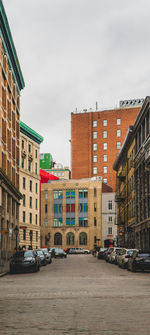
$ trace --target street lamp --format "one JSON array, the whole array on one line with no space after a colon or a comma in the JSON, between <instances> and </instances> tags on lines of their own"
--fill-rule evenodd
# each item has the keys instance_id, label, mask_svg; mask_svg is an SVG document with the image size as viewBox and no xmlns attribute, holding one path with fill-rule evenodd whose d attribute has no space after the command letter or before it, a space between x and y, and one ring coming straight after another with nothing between
<instances>
[{"instance_id":1,"label":"street lamp","mask_svg":"<svg viewBox=\"0 0 150 335\"><path fill-rule=\"evenodd\" d=\"M16 226L14 229L14 232L16 236L16 253L17 251L17 239L19 231L19 229L17 225Z\"/></svg>"}]
</instances>

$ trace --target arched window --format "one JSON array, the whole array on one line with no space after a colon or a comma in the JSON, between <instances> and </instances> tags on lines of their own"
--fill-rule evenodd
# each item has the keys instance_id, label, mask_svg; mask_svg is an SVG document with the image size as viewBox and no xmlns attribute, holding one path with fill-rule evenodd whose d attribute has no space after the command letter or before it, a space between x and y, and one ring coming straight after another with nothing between
<instances>
[{"instance_id":1,"label":"arched window","mask_svg":"<svg viewBox=\"0 0 150 335\"><path fill-rule=\"evenodd\" d=\"M66 244L69 245L73 246L74 244L74 235L71 231L70 233L67 233L66 238Z\"/></svg>"},{"instance_id":2,"label":"arched window","mask_svg":"<svg viewBox=\"0 0 150 335\"><path fill-rule=\"evenodd\" d=\"M87 234L83 232L81 234L80 232L79 239L79 245L87 245Z\"/></svg>"},{"instance_id":3,"label":"arched window","mask_svg":"<svg viewBox=\"0 0 150 335\"><path fill-rule=\"evenodd\" d=\"M62 237L61 233L56 233L54 236L54 245L62 245Z\"/></svg>"}]
</instances>

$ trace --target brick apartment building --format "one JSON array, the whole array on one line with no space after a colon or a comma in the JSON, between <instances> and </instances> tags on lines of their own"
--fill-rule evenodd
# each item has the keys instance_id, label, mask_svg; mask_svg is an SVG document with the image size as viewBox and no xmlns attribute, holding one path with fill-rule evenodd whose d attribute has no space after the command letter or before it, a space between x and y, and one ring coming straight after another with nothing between
<instances>
[{"instance_id":1,"label":"brick apartment building","mask_svg":"<svg viewBox=\"0 0 150 335\"><path fill-rule=\"evenodd\" d=\"M120 107L112 110L94 111L85 112L85 111L78 113L76 112L71 114L71 153L72 179L89 178L93 176L102 176L103 182L112 186L115 192L116 178L116 173L113 169L113 164L124 140L129 125L133 125L143 103L143 99L139 99L135 100L120 101Z\"/></svg>"}]
</instances>

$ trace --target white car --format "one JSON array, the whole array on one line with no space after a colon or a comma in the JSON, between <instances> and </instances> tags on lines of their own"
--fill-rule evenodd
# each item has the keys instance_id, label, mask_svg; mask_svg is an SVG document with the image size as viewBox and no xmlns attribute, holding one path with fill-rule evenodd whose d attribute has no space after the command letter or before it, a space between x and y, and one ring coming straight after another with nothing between
<instances>
[{"instance_id":1,"label":"white car","mask_svg":"<svg viewBox=\"0 0 150 335\"><path fill-rule=\"evenodd\" d=\"M119 253L122 248L118 247L115 247L111 254L109 256L109 262L111 263L115 263L115 258L118 253Z\"/></svg>"},{"instance_id":2,"label":"white car","mask_svg":"<svg viewBox=\"0 0 150 335\"><path fill-rule=\"evenodd\" d=\"M138 249L129 249L123 248L120 255L118 257L118 266L122 268L127 268L127 265L129 258L134 254L132 253Z\"/></svg>"}]
</instances>

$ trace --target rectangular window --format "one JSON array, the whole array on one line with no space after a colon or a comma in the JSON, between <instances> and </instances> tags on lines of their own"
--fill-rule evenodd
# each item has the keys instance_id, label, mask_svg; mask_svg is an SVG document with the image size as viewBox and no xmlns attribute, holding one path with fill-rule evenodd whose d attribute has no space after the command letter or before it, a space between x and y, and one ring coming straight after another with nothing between
<instances>
[{"instance_id":1,"label":"rectangular window","mask_svg":"<svg viewBox=\"0 0 150 335\"><path fill-rule=\"evenodd\" d=\"M74 199L75 197L75 190L66 190L66 199Z\"/></svg>"},{"instance_id":2,"label":"rectangular window","mask_svg":"<svg viewBox=\"0 0 150 335\"><path fill-rule=\"evenodd\" d=\"M121 147L121 142L117 142L117 149L120 149Z\"/></svg>"},{"instance_id":3,"label":"rectangular window","mask_svg":"<svg viewBox=\"0 0 150 335\"><path fill-rule=\"evenodd\" d=\"M107 178L104 178L103 181L106 185L107 183Z\"/></svg>"},{"instance_id":4,"label":"rectangular window","mask_svg":"<svg viewBox=\"0 0 150 335\"><path fill-rule=\"evenodd\" d=\"M94 226L97 226L97 219L98 218L94 217Z\"/></svg>"},{"instance_id":5,"label":"rectangular window","mask_svg":"<svg viewBox=\"0 0 150 335\"><path fill-rule=\"evenodd\" d=\"M45 227L49 226L48 225L48 220L49 219L45 218L44 223Z\"/></svg>"},{"instance_id":6,"label":"rectangular window","mask_svg":"<svg viewBox=\"0 0 150 335\"><path fill-rule=\"evenodd\" d=\"M112 216L108 216L108 222L111 223L112 223Z\"/></svg>"},{"instance_id":7,"label":"rectangular window","mask_svg":"<svg viewBox=\"0 0 150 335\"><path fill-rule=\"evenodd\" d=\"M121 135L121 130L119 128L117 131L117 137L120 137Z\"/></svg>"},{"instance_id":8,"label":"rectangular window","mask_svg":"<svg viewBox=\"0 0 150 335\"><path fill-rule=\"evenodd\" d=\"M97 132L93 132L93 139L97 139Z\"/></svg>"},{"instance_id":9,"label":"rectangular window","mask_svg":"<svg viewBox=\"0 0 150 335\"><path fill-rule=\"evenodd\" d=\"M107 154L103 155L103 162L107 162L107 155L105 155Z\"/></svg>"},{"instance_id":10,"label":"rectangular window","mask_svg":"<svg viewBox=\"0 0 150 335\"><path fill-rule=\"evenodd\" d=\"M38 220L38 215L36 213L35 218L35 223L37 226Z\"/></svg>"},{"instance_id":11,"label":"rectangular window","mask_svg":"<svg viewBox=\"0 0 150 335\"><path fill-rule=\"evenodd\" d=\"M45 205L45 213L49 212L48 211L48 208L46 203Z\"/></svg>"},{"instance_id":12,"label":"rectangular window","mask_svg":"<svg viewBox=\"0 0 150 335\"><path fill-rule=\"evenodd\" d=\"M86 190L79 190L79 198L88 198L88 190L84 189Z\"/></svg>"},{"instance_id":13,"label":"rectangular window","mask_svg":"<svg viewBox=\"0 0 150 335\"><path fill-rule=\"evenodd\" d=\"M31 225L32 223L32 213L29 213L29 221Z\"/></svg>"},{"instance_id":14,"label":"rectangular window","mask_svg":"<svg viewBox=\"0 0 150 335\"><path fill-rule=\"evenodd\" d=\"M22 140L22 149L24 149L24 140Z\"/></svg>"},{"instance_id":15,"label":"rectangular window","mask_svg":"<svg viewBox=\"0 0 150 335\"><path fill-rule=\"evenodd\" d=\"M93 151L96 151L97 149L97 143L94 143L93 146Z\"/></svg>"},{"instance_id":16,"label":"rectangular window","mask_svg":"<svg viewBox=\"0 0 150 335\"><path fill-rule=\"evenodd\" d=\"M120 125L121 123L121 119L119 118L117 118L117 125Z\"/></svg>"},{"instance_id":17,"label":"rectangular window","mask_svg":"<svg viewBox=\"0 0 150 335\"><path fill-rule=\"evenodd\" d=\"M62 218L55 218L53 221L53 226L56 227L62 227L63 223L62 222Z\"/></svg>"},{"instance_id":18,"label":"rectangular window","mask_svg":"<svg viewBox=\"0 0 150 335\"><path fill-rule=\"evenodd\" d=\"M108 227L108 235L112 235L112 227Z\"/></svg>"},{"instance_id":19,"label":"rectangular window","mask_svg":"<svg viewBox=\"0 0 150 335\"><path fill-rule=\"evenodd\" d=\"M29 154L31 151L31 143L30 145L29 143L28 148Z\"/></svg>"},{"instance_id":20,"label":"rectangular window","mask_svg":"<svg viewBox=\"0 0 150 335\"><path fill-rule=\"evenodd\" d=\"M62 213L62 204L54 204L54 213Z\"/></svg>"},{"instance_id":21,"label":"rectangular window","mask_svg":"<svg viewBox=\"0 0 150 335\"><path fill-rule=\"evenodd\" d=\"M23 189L27 188L26 187L26 180L24 176L23 178Z\"/></svg>"},{"instance_id":22,"label":"rectangular window","mask_svg":"<svg viewBox=\"0 0 150 335\"><path fill-rule=\"evenodd\" d=\"M75 226L75 218L67 218L66 221L66 225L69 226Z\"/></svg>"},{"instance_id":23,"label":"rectangular window","mask_svg":"<svg viewBox=\"0 0 150 335\"><path fill-rule=\"evenodd\" d=\"M27 230L23 229L23 240L26 240L26 231Z\"/></svg>"},{"instance_id":24,"label":"rectangular window","mask_svg":"<svg viewBox=\"0 0 150 335\"><path fill-rule=\"evenodd\" d=\"M36 195L38 192L38 183L35 184L36 188Z\"/></svg>"},{"instance_id":25,"label":"rectangular window","mask_svg":"<svg viewBox=\"0 0 150 335\"><path fill-rule=\"evenodd\" d=\"M79 216L79 227L87 227L88 225L88 218L80 218Z\"/></svg>"},{"instance_id":26,"label":"rectangular window","mask_svg":"<svg viewBox=\"0 0 150 335\"><path fill-rule=\"evenodd\" d=\"M23 220L24 224L26 220L26 214L24 210L23 212Z\"/></svg>"},{"instance_id":27,"label":"rectangular window","mask_svg":"<svg viewBox=\"0 0 150 335\"><path fill-rule=\"evenodd\" d=\"M63 194L62 190L55 190L57 191L53 191L53 196L55 200L58 199L62 199L63 198Z\"/></svg>"},{"instance_id":28,"label":"rectangular window","mask_svg":"<svg viewBox=\"0 0 150 335\"><path fill-rule=\"evenodd\" d=\"M96 163L97 161L97 155L93 156L93 163Z\"/></svg>"},{"instance_id":29,"label":"rectangular window","mask_svg":"<svg viewBox=\"0 0 150 335\"><path fill-rule=\"evenodd\" d=\"M97 242L97 238L98 237L94 236L94 244L98 243Z\"/></svg>"},{"instance_id":30,"label":"rectangular window","mask_svg":"<svg viewBox=\"0 0 150 335\"><path fill-rule=\"evenodd\" d=\"M23 156L21 162L21 166L24 170L24 164L25 160Z\"/></svg>"},{"instance_id":31,"label":"rectangular window","mask_svg":"<svg viewBox=\"0 0 150 335\"><path fill-rule=\"evenodd\" d=\"M108 203L108 209L111 210L112 210L112 200L109 200Z\"/></svg>"},{"instance_id":32,"label":"rectangular window","mask_svg":"<svg viewBox=\"0 0 150 335\"><path fill-rule=\"evenodd\" d=\"M93 167L93 174L97 174L97 167Z\"/></svg>"},{"instance_id":33,"label":"rectangular window","mask_svg":"<svg viewBox=\"0 0 150 335\"><path fill-rule=\"evenodd\" d=\"M37 163L35 163L35 174L37 174Z\"/></svg>"},{"instance_id":34,"label":"rectangular window","mask_svg":"<svg viewBox=\"0 0 150 335\"><path fill-rule=\"evenodd\" d=\"M95 119L93 122L93 127L97 127L97 121Z\"/></svg>"},{"instance_id":35,"label":"rectangular window","mask_svg":"<svg viewBox=\"0 0 150 335\"><path fill-rule=\"evenodd\" d=\"M94 203L94 212L96 212L97 208L96 203Z\"/></svg>"},{"instance_id":36,"label":"rectangular window","mask_svg":"<svg viewBox=\"0 0 150 335\"><path fill-rule=\"evenodd\" d=\"M38 231L36 231L36 242L38 242Z\"/></svg>"},{"instance_id":37,"label":"rectangular window","mask_svg":"<svg viewBox=\"0 0 150 335\"><path fill-rule=\"evenodd\" d=\"M107 131L103 131L103 138L107 138Z\"/></svg>"},{"instance_id":38,"label":"rectangular window","mask_svg":"<svg viewBox=\"0 0 150 335\"><path fill-rule=\"evenodd\" d=\"M26 204L26 198L24 193L23 195L23 206L27 205Z\"/></svg>"},{"instance_id":39,"label":"rectangular window","mask_svg":"<svg viewBox=\"0 0 150 335\"><path fill-rule=\"evenodd\" d=\"M98 189L94 188L94 197L97 197L97 190Z\"/></svg>"},{"instance_id":40,"label":"rectangular window","mask_svg":"<svg viewBox=\"0 0 150 335\"><path fill-rule=\"evenodd\" d=\"M37 150L35 150L35 157L37 160Z\"/></svg>"},{"instance_id":41,"label":"rectangular window","mask_svg":"<svg viewBox=\"0 0 150 335\"><path fill-rule=\"evenodd\" d=\"M29 207L32 208L32 197L29 197Z\"/></svg>"},{"instance_id":42,"label":"rectangular window","mask_svg":"<svg viewBox=\"0 0 150 335\"><path fill-rule=\"evenodd\" d=\"M28 160L28 171L31 172L31 160Z\"/></svg>"},{"instance_id":43,"label":"rectangular window","mask_svg":"<svg viewBox=\"0 0 150 335\"><path fill-rule=\"evenodd\" d=\"M38 199L35 199L35 208L37 211L38 207Z\"/></svg>"},{"instance_id":44,"label":"rectangular window","mask_svg":"<svg viewBox=\"0 0 150 335\"><path fill-rule=\"evenodd\" d=\"M86 203L80 203L79 206L79 211L80 213L84 212L88 212L88 204Z\"/></svg>"},{"instance_id":45,"label":"rectangular window","mask_svg":"<svg viewBox=\"0 0 150 335\"><path fill-rule=\"evenodd\" d=\"M107 174L107 167L105 165L103 168L103 173L106 174Z\"/></svg>"},{"instance_id":46,"label":"rectangular window","mask_svg":"<svg viewBox=\"0 0 150 335\"><path fill-rule=\"evenodd\" d=\"M107 143L105 141L103 144L103 150L107 150Z\"/></svg>"},{"instance_id":47,"label":"rectangular window","mask_svg":"<svg viewBox=\"0 0 150 335\"><path fill-rule=\"evenodd\" d=\"M107 126L107 120L103 120L103 126Z\"/></svg>"},{"instance_id":48,"label":"rectangular window","mask_svg":"<svg viewBox=\"0 0 150 335\"><path fill-rule=\"evenodd\" d=\"M32 192L32 181L30 179L30 192Z\"/></svg>"}]
</instances>

